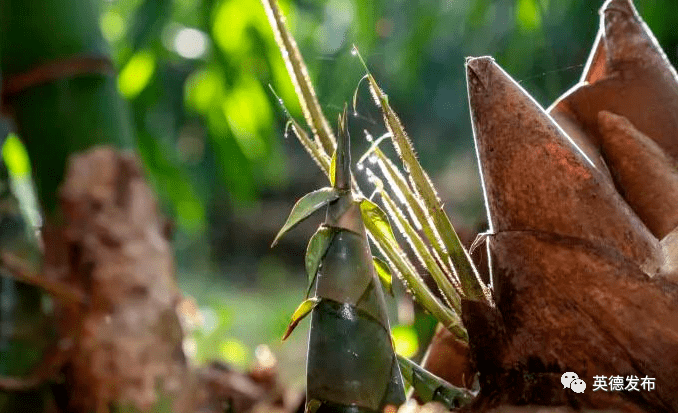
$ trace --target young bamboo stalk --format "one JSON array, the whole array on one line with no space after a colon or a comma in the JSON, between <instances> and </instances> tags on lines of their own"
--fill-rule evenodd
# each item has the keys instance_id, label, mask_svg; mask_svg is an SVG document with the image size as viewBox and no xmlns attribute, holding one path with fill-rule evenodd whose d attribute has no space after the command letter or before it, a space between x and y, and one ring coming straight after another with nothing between
<instances>
[{"instance_id":1,"label":"young bamboo stalk","mask_svg":"<svg viewBox=\"0 0 678 413\"><path fill-rule=\"evenodd\" d=\"M314 285L314 297L303 302L297 310L286 333L285 338L303 317L311 313L307 363L307 412L382 412L386 406L398 406L405 401L402 377L394 352L382 289L374 268L359 201L354 199L351 189L349 138L346 126L346 109L339 119L338 148L336 152L333 185L327 192L334 192L334 196L328 196L326 220L309 244L306 267L315 273L309 274ZM322 207L315 204L309 206L304 213L298 212L298 203L290 217L301 217ZM279 237L302 219L293 218L281 230Z\"/></svg>"},{"instance_id":2,"label":"young bamboo stalk","mask_svg":"<svg viewBox=\"0 0 678 413\"><path fill-rule=\"evenodd\" d=\"M262 0L268 16L270 24L276 34L276 39L299 97L302 102L302 107L306 106L308 110L304 109L307 122L315 132L315 139L311 139L295 120L291 120L292 129L302 144L327 176L332 180L332 166L337 160L329 161L331 151L326 150L329 145L321 143L332 134L323 132L323 127L314 128L313 125L322 125L327 123L318 102L307 74L307 69L292 37L274 0ZM460 316L442 303L431 292L416 271L414 266L394 237L386 216L380 208L367 200L363 200L360 208L364 218L369 238L384 256L390 266L403 282L418 302L457 337L462 340L468 341L468 335L462 324ZM308 198L299 201L295 209L302 210L310 207ZM356 196L361 193L354 181L351 188Z\"/></svg>"},{"instance_id":3,"label":"young bamboo stalk","mask_svg":"<svg viewBox=\"0 0 678 413\"><path fill-rule=\"evenodd\" d=\"M386 214L375 204L367 200L363 200L361 207L369 238L388 262L386 266L374 265L378 269L384 267L384 271L377 271L380 275L384 274L383 278L386 284L390 284L392 270L402 281L416 300L460 340L467 341L468 337L467 333L458 314L452 311L433 295L424 281L418 274L416 269L394 237ZM323 149L313 141L309 139L307 134L294 120L290 120L293 130L300 141L315 160L315 155L320 155L322 162L317 162L323 171L329 178L333 170L328 156L324 155ZM316 192L307 195L298 202L295 209L302 211L318 200ZM287 220L292 223L288 229L299 223L292 216ZM454 300L459 294L451 294L449 299ZM355 192L357 187L353 180L353 189ZM276 245L279 235L274 241L272 246ZM417 205L423 215L423 207ZM332 196L333 192L329 191L326 196ZM409 192L407 200L413 199ZM446 272L451 271L448 267L444 267ZM437 261L443 263L436 254ZM299 217L300 221L308 216ZM457 281L453 276L450 281ZM431 253L436 253L435 248Z\"/></svg>"}]
</instances>

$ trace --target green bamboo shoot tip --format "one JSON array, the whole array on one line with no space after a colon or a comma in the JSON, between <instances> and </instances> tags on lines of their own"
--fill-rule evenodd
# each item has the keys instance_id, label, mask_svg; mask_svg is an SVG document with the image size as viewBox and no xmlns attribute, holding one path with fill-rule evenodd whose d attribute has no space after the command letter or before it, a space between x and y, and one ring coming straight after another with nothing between
<instances>
[{"instance_id":1,"label":"green bamboo shoot tip","mask_svg":"<svg viewBox=\"0 0 678 413\"><path fill-rule=\"evenodd\" d=\"M338 134L337 147L334 158L334 167L333 184L335 189L340 190L348 190L351 186L351 180L350 163L351 159L350 154L350 137L348 132L347 123L348 119L347 112L347 106L344 105L343 113L339 115L338 122Z\"/></svg>"}]
</instances>

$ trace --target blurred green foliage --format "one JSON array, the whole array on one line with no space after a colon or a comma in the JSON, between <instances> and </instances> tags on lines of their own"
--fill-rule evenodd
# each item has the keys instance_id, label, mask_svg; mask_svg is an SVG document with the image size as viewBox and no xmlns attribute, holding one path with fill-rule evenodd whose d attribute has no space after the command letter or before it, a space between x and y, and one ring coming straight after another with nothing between
<instances>
[{"instance_id":1,"label":"blurred green foliage","mask_svg":"<svg viewBox=\"0 0 678 413\"><path fill-rule=\"evenodd\" d=\"M111 44L114 58L119 68L118 89L132 106L141 154L161 195L171 207L181 229L191 234L203 234L206 228L206 210L214 193L228 194L231 201L246 206L257 200L266 188L274 188L286 182L286 168L281 143L273 134L277 123L273 116L274 109L266 90L266 83L280 83L279 91L285 99L293 101L293 91L275 47L263 10L257 0L220 1L177 0L102 1L100 24L104 36ZM226 191L214 191L219 187L225 187Z\"/></svg>"},{"instance_id":2,"label":"blurred green foliage","mask_svg":"<svg viewBox=\"0 0 678 413\"><path fill-rule=\"evenodd\" d=\"M4 267L0 269L0 341L0 374L22 377L30 374L46 353L53 339L54 331L50 324L51 302L40 288L15 280ZM34 265L40 262L41 257L35 229L39 227L40 219L31 176L31 166L27 152L16 135L12 133L7 134L6 123L0 122L1 155L0 166L0 248L5 252L10 252ZM17 393L0 391L0 412L9 412L18 411L33 412L44 411L45 393L43 388Z\"/></svg>"}]
</instances>

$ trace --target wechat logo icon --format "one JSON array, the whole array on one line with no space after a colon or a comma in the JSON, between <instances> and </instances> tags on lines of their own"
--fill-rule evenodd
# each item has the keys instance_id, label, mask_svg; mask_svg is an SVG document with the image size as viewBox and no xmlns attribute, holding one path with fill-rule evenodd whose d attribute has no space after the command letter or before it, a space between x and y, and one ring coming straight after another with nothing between
<instances>
[{"instance_id":1,"label":"wechat logo icon","mask_svg":"<svg viewBox=\"0 0 678 413\"><path fill-rule=\"evenodd\" d=\"M586 388L586 384L583 380L579 379L578 375L573 372L565 372L561 377L561 383L563 384L563 388L569 388L576 393L583 393Z\"/></svg>"}]
</instances>

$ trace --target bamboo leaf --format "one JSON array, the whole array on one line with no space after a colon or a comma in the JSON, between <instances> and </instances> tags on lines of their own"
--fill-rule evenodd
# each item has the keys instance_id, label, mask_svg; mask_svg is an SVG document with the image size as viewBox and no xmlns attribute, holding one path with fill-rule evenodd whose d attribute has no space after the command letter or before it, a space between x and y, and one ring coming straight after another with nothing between
<instances>
[{"instance_id":1,"label":"bamboo leaf","mask_svg":"<svg viewBox=\"0 0 678 413\"><path fill-rule=\"evenodd\" d=\"M308 315L319 303L321 299L318 297L314 297L309 299L304 300L295 311L292 316L291 321L286 330L282 339L283 341L286 340L296 327L300 321Z\"/></svg>"},{"instance_id":2,"label":"bamboo leaf","mask_svg":"<svg viewBox=\"0 0 678 413\"><path fill-rule=\"evenodd\" d=\"M306 296L307 298L311 289L321 262L326 253L335 232L333 228L325 226L321 226L309 241L305 258L305 266L309 282L308 289Z\"/></svg>"},{"instance_id":3,"label":"bamboo leaf","mask_svg":"<svg viewBox=\"0 0 678 413\"><path fill-rule=\"evenodd\" d=\"M392 243L398 245L386 214L378 205L367 199L363 199L360 203L361 212L365 225L376 238L382 238L388 243Z\"/></svg>"},{"instance_id":4,"label":"bamboo leaf","mask_svg":"<svg viewBox=\"0 0 678 413\"><path fill-rule=\"evenodd\" d=\"M384 261L376 257L373 257L373 262L376 273L378 276L385 291L393 297L392 284L392 279L393 277L389 265Z\"/></svg>"},{"instance_id":5,"label":"bamboo leaf","mask_svg":"<svg viewBox=\"0 0 678 413\"><path fill-rule=\"evenodd\" d=\"M339 198L339 193L333 188L327 187L312 192L301 198L294 206L290 215L280 231L276 236L271 246L275 246L281 237L299 223L310 216L314 212L331 202Z\"/></svg>"},{"instance_id":6,"label":"bamboo leaf","mask_svg":"<svg viewBox=\"0 0 678 413\"><path fill-rule=\"evenodd\" d=\"M353 109L354 113L357 113L357 102L358 92L361 84L367 77L367 75L364 75L358 82L354 91L352 102L353 106Z\"/></svg>"},{"instance_id":7,"label":"bamboo leaf","mask_svg":"<svg viewBox=\"0 0 678 413\"><path fill-rule=\"evenodd\" d=\"M470 391L466 389L457 387L434 375L403 356L397 355L398 362L400 366L403 377L409 382L423 402L436 401L442 403L450 409L460 407L468 404L474 399L474 394Z\"/></svg>"}]
</instances>

